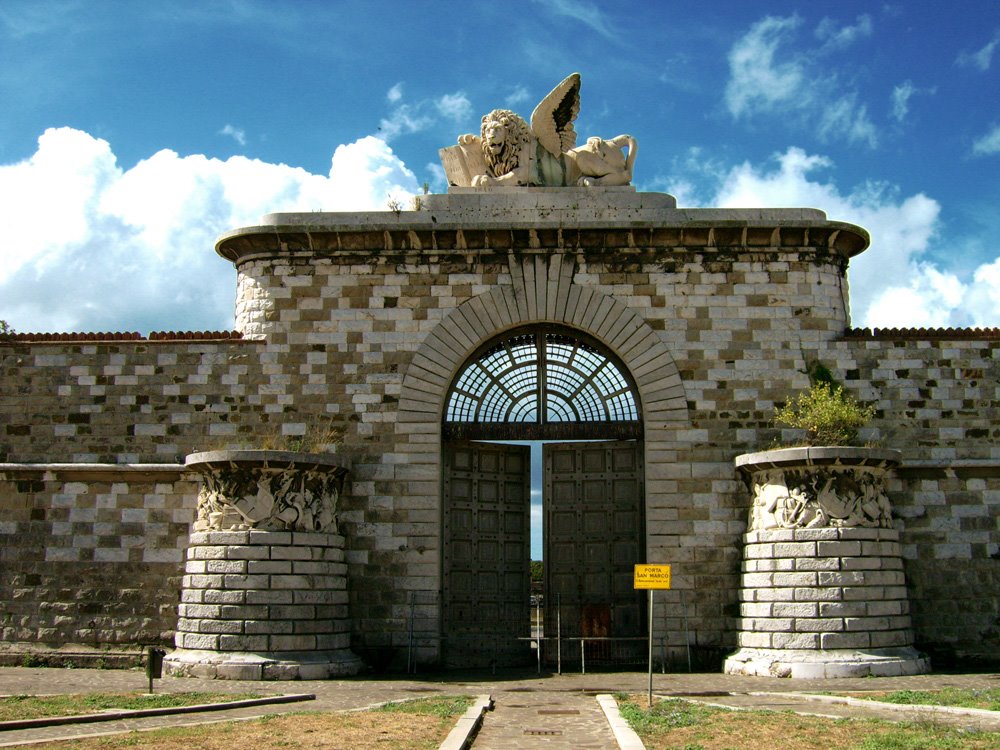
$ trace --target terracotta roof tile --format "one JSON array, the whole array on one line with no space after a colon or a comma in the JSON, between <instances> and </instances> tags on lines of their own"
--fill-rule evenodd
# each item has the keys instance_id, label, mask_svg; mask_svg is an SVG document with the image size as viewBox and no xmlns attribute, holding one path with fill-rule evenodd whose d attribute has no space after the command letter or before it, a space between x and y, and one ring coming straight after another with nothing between
<instances>
[{"instance_id":1,"label":"terracotta roof tile","mask_svg":"<svg viewBox=\"0 0 1000 750\"><path fill-rule=\"evenodd\" d=\"M197 331L175 332L155 331L150 333L148 338L137 332L62 332L48 333L40 332L12 333L5 341L20 343L64 343L97 342L152 341L199 341L242 340L242 334L237 331Z\"/></svg>"},{"instance_id":2,"label":"terracotta roof tile","mask_svg":"<svg viewBox=\"0 0 1000 750\"><path fill-rule=\"evenodd\" d=\"M845 331L845 338L855 339L908 340L1000 340L1000 328L850 328Z\"/></svg>"}]
</instances>

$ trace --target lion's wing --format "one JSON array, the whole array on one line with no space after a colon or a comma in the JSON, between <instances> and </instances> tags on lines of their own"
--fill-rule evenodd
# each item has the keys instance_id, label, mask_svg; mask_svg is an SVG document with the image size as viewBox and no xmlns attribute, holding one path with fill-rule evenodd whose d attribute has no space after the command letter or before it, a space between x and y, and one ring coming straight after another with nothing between
<instances>
[{"instance_id":1,"label":"lion's wing","mask_svg":"<svg viewBox=\"0 0 1000 750\"><path fill-rule=\"evenodd\" d=\"M579 111L581 79L579 73L573 73L556 86L537 106L531 116L531 128L539 143L554 156L559 157L564 151L561 135L574 120Z\"/></svg>"}]
</instances>

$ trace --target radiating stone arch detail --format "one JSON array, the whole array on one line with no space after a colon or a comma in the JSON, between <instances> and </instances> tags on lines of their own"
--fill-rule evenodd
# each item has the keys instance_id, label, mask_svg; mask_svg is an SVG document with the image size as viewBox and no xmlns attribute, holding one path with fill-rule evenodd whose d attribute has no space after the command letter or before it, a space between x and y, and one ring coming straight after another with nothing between
<instances>
[{"instance_id":1,"label":"radiating stone arch detail","mask_svg":"<svg viewBox=\"0 0 1000 750\"><path fill-rule=\"evenodd\" d=\"M452 310L424 340L416 351L402 383L397 426L399 431L429 435L439 434L443 405L453 378L475 349L489 339L507 330L535 323L556 323L588 333L605 345L619 357L636 382L642 403L642 418L647 428L670 423L687 423L687 410L684 388L672 356L654 330L634 311L615 299L592 288L571 284L575 266L572 257L557 255L530 255L510 261L512 285L502 285L469 300ZM438 448L423 442L430 452Z\"/></svg>"}]
</instances>

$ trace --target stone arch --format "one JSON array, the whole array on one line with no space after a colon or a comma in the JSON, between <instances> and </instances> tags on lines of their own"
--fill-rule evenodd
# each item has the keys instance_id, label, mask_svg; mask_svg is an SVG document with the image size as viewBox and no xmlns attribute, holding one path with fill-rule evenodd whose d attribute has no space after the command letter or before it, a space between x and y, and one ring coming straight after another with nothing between
<instances>
[{"instance_id":1,"label":"stone arch","mask_svg":"<svg viewBox=\"0 0 1000 750\"><path fill-rule=\"evenodd\" d=\"M410 436L405 448L411 475L436 485L426 496L426 508L435 505L438 492L442 412L449 387L459 369L480 344L505 331L536 323L555 323L590 334L617 355L629 371L639 391L646 434L646 477L656 477L658 464L671 462L677 439L669 434L689 427L684 386L672 356L662 340L634 309L593 288L572 283L576 265L571 256L555 255L531 255L510 259L511 285L500 285L466 301L449 312L418 347L403 379L397 421L397 434Z\"/></svg>"},{"instance_id":2,"label":"stone arch","mask_svg":"<svg viewBox=\"0 0 1000 750\"><path fill-rule=\"evenodd\" d=\"M633 310L614 298L589 287L572 285L567 278L563 290L558 268L555 289L549 277L536 283L496 287L463 303L451 311L427 336L416 351L403 379L399 404L398 427L405 432L428 435L439 434L442 411L451 381L472 352L484 342L505 331L534 323L558 323L591 335L616 354L634 378L642 401L642 420L649 427L687 422L687 405L681 378L670 352L653 329ZM536 256L535 266L553 276L552 266L569 266L572 273L572 263L558 262L562 256L552 256L547 270L542 256Z\"/></svg>"}]
</instances>

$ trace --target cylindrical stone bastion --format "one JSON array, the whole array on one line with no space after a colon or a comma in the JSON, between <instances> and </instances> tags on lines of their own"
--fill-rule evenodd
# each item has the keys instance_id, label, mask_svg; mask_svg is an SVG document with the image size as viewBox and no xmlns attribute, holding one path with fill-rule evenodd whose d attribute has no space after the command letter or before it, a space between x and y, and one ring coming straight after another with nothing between
<instances>
[{"instance_id":1,"label":"cylindrical stone bastion","mask_svg":"<svg viewBox=\"0 0 1000 750\"><path fill-rule=\"evenodd\" d=\"M336 502L346 473L333 456L273 451L219 451L189 455L185 464L203 475L197 517L189 543L175 638L176 649L164 661L171 674L236 679L319 679L358 672L362 661L351 652L343 537L336 533Z\"/></svg>"},{"instance_id":2,"label":"cylindrical stone bastion","mask_svg":"<svg viewBox=\"0 0 1000 750\"><path fill-rule=\"evenodd\" d=\"M899 452L864 448L835 447L783 449L739 456L735 464L748 480L753 500L742 560L740 649L726 660L724 670L732 674L812 678L906 675L928 672L929 662L914 649L898 532L894 527L884 483L889 471L899 463Z\"/></svg>"}]
</instances>

